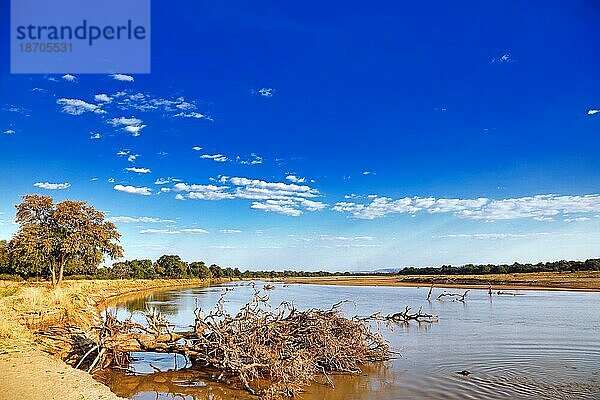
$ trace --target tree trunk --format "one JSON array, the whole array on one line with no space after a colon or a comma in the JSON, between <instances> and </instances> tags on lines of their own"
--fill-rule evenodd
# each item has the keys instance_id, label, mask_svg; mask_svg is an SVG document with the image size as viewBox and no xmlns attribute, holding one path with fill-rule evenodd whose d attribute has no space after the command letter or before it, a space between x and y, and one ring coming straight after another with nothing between
<instances>
[{"instance_id":1,"label":"tree trunk","mask_svg":"<svg viewBox=\"0 0 600 400\"><path fill-rule=\"evenodd\" d=\"M60 286L62 282L63 278L63 274L65 262L65 260L61 260L60 263L58 279L57 285L55 286Z\"/></svg>"},{"instance_id":2,"label":"tree trunk","mask_svg":"<svg viewBox=\"0 0 600 400\"><path fill-rule=\"evenodd\" d=\"M51 265L50 269L51 271L52 286L55 287L57 286L56 275L54 265Z\"/></svg>"}]
</instances>

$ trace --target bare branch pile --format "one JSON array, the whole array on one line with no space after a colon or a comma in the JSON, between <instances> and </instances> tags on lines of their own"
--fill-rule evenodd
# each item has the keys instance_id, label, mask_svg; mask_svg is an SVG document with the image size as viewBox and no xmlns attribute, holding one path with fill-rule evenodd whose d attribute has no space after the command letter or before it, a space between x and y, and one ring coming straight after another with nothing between
<instances>
[{"instance_id":1,"label":"bare branch pile","mask_svg":"<svg viewBox=\"0 0 600 400\"><path fill-rule=\"evenodd\" d=\"M91 358L95 358L90 369L112 365L127 367L129 351L148 351L184 354L195 365L220 371L217 379L234 383L252 393L266 399L297 396L310 382L322 380L327 384L334 385L328 374L332 372L359 373L362 364L390 359L390 349L380 336L369 329L368 320L356 318L348 319L341 315L338 303L328 310L312 309L300 311L289 303L283 303L275 309L268 309L268 296L255 291L252 300L233 316L224 311L222 296L215 310L205 315L199 308L195 312L195 321L191 330L178 332L159 314L152 312L146 314L147 324L142 325L129 320L119 321L112 315L108 315L99 333L99 350ZM409 317L407 308L403 314Z\"/></svg>"}]
</instances>

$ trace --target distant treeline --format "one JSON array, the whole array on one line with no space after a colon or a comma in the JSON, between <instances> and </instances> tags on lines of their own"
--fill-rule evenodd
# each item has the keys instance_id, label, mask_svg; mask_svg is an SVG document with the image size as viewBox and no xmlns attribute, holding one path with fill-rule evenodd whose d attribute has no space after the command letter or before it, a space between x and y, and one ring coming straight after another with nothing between
<instances>
[{"instance_id":1,"label":"distant treeline","mask_svg":"<svg viewBox=\"0 0 600 400\"><path fill-rule=\"evenodd\" d=\"M524 264L519 263L498 265L488 264L477 265L469 264L457 267L449 265L444 265L440 267L406 267L399 271L399 275L466 275L489 274L521 273L542 272L564 272L587 271L600 271L600 259L589 259L584 261L567 261L563 260L559 261L533 264L528 263Z\"/></svg>"},{"instance_id":2,"label":"distant treeline","mask_svg":"<svg viewBox=\"0 0 600 400\"><path fill-rule=\"evenodd\" d=\"M532 264L520 264L520 263L497 265L490 264L478 265L469 264L457 267L448 265L444 265L440 267L406 267L397 272L365 272L361 273L293 270L275 271L241 271L237 268L227 267L221 267L215 264L207 265L204 261L185 262L177 255L164 255L155 261L146 259L117 262L108 267L99 267L95 264L80 262L76 260L67 262L64 271L65 276L70 278L107 279L171 279L194 278L208 279L215 278L244 279L271 279L295 277L317 277L340 276L375 275L385 276L394 275L463 275L542 272L595 271L600 271L600 259L591 259L584 261L562 261ZM48 278L49 270L40 263L25 263L12 259L9 250L9 245L6 241L0 240L0 279L9 277L34 278Z\"/></svg>"}]
</instances>

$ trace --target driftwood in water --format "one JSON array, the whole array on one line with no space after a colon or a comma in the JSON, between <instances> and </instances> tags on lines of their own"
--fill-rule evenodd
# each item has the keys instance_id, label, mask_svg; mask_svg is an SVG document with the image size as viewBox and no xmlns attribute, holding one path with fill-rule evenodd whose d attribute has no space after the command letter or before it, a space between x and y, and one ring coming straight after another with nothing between
<instances>
[{"instance_id":1,"label":"driftwood in water","mask_svg":"<svg viewBox=\"0 0 600 400\"><path fill-rule=\"evenodd\" d=\"M390 359L390 349L380 336L369 329L367 319L354 318L349 319L342 316L339 309L340 303L327 310L312 309L300 311L287 302L274 309L268 309L268 297L255 290L252 300L235 315L228 314L224 311L222 294L216 309L205 315L199 308L195 312L195 320L190 330L178 331L159 314L152 312L146 314L146 325L138 324L130 319L119 322L114 315L108 314L103 325L99 329L99 339L98 350L86 356L92 360L90 369L112 365L126 367L128 362L128 353L134 351L146 351L184 354L195 366L210 368L220 371L218 379L230 381L251 393L266 398L277 398L296 395L307 385L321 377L328 383L333 384L327 373L334 372L359 373L362 364ZM403 313L393 314L398 317L411 318L407 308Z\"/></svg>"},{"instance_id":2,"label":"driftwood in water","mask_svg":"<svg viewBox=\"0 0 600 400\"><path fill-rule=\"evenodd\" d=\"M357 318L357 319L365 321L371 320L376 321L390 322L397 323L408 323L411 321L432 323L430 322L436 322L438 319L438 315L434 314L423 313L421 306L416 313L410 313L411 307L406 306L404 310L400 312L392 314L385 315L385 316L378 312L367 317Z\"/></svg>"},{"instance_id":3,"label":"driftwood in water","mask_svg":"<svg viewBox=\"0 0 600 400\"><path fill-rule=\"evenodd\" d=\"M427 297L427 301L431 301L432 292L434 287L434 283L432 283L429 289Z\"/></svg>"},{"instance_id":4,"label":"driftwood in water","mask_svg":"<svg viewBox=\"0 0 600 400\"><path fill-rule=\"evenodd\" d=\"M501 291L497 291L496 294L498 295L502 295L515 296L522 295L522 293L509 292Z\"/></svg>"},{"instance_id":5,"label":"driftwood in water","mask_svg":"<svg viewBox=\"0 0 600 400\"><path fill-rule=\"evenodd\" d=\"M445 297L452 298L452 301L459 301L464 302L469 290L466 290L463 294L447 292L448 291L443 291L437 298L437 300L442 301Z\"/></svg>"}]
</instances>

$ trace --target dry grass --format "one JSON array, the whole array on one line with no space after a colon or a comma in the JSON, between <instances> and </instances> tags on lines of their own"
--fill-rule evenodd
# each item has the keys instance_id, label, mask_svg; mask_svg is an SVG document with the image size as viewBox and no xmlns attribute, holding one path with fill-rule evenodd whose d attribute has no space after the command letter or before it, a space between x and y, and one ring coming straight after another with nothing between
<instances>
[{"instance_id":1,"label":"dry grass","mask_svg":"<svg viewBox=\"0 0 600 400\"><path fill-rule=\"evenodd\" d=\"M150 290L163 287L180 286L199 286L208 284L207 280L88 280L66 281L58 288L52 288L48 282L22 282L0 281L0 347L0 351L16 350L29 347L35 342L34 330L57 324L70 324L78 326L86 330L100 322L99 309L112 299L122 295Z\"/></svg>"}]
</instances>

